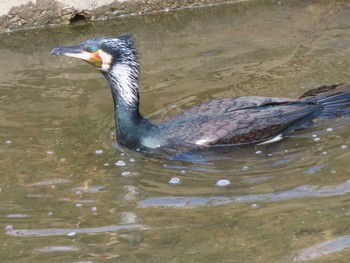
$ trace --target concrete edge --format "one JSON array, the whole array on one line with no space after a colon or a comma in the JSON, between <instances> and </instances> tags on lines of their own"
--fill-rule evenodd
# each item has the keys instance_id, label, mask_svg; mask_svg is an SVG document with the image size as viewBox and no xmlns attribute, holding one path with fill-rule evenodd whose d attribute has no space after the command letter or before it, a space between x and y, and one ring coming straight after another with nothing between
<instances>
[{"instance_id":1,"label":"concrete edge","mask_svg":"<svg viewBox=\"0 0 350 263\"><path fill-rule=\"evenodd\" d=\"M28 0L18 0L11 3L0 3L0 10L5 10L0 17L0 32L8 32L45 26L75 23L80 20L105 20L128 15L139 15L156 12L165 12L176 9L187 8L194 8L227 3L234 3L248 1L246 0L156 0L101 0L97 1L91 0L77 0L73 1L65 0L38 0L34 1Z\"/></svg>"}]
</instances>

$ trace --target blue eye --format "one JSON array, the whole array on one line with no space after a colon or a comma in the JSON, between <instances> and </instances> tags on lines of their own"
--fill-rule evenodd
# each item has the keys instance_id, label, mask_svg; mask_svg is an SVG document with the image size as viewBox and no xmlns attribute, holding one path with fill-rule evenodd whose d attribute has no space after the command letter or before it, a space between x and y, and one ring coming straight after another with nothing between
<instances>
[{"instance_id":1,"label":"blue eye","mask_svg":"<svg viewBox=\"0 0 350 263\"><path fill-rule=\"evenodd\" d=\"M98 49L98 47L96 46L92 46L90 49L91 52L96 52Z\"/></svg>"}]
</instances>

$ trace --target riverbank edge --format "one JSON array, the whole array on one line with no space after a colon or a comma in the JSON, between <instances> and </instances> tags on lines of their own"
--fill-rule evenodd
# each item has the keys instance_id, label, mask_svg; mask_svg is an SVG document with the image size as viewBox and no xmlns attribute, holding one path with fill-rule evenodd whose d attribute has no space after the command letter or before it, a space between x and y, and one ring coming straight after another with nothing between
<instances>
[{"instance_id":1,"label":"riverbank edge","mask_svg":"<svg viewBox=\"0 0 350 263\"><path fill-rule=\"evenodd\" d=\"M65 0L37 0L34 2L30 0L19 0L9 5L9 3L0 3L0 10L5 10L5 14L0 15L0 32L8 32L45 26L65 24L71 24L83 20L90 20L95 21L113 19L119 17L133 15L140 15L157 12L166 12L177 9L190 8L194 8L231 3L244 2L244 0L108 0L102 1L76 0L73 4Z\"/></svg>"}]
</instances>

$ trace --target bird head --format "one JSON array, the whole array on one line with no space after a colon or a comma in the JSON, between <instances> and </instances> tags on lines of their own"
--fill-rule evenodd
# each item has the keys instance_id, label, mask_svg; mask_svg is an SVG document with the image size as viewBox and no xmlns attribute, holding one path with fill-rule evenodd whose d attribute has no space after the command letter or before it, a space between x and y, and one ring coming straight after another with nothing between
<instances>
[{"instance_id":1,"label":"bird head","mask_svg":"<svg viewBox=\"0 0 350 263\"><path fill-rule=\"evenodd\" d=\"M51 54L56 55L61 55L78 58L83 60L96 67L103 72L108 72L114 64L135 64L137 67L136 56L136 52L132 35L124 35L119 37L104 37L92 38L84 42L79 45L73 46L62 46L56 47L52 50Z\"/></svg>"}]
</instances>

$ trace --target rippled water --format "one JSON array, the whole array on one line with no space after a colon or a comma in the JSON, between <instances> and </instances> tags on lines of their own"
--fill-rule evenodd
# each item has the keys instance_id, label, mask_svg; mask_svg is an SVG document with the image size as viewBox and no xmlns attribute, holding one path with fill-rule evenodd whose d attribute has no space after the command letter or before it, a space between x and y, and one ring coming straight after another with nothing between
<instances>
[{"instance_id":1,"label":"rippled water","mask_svg":"<svg viewBox=\"0 0 350 263\"><path fill-rule=\"evenodd\" d=\"M82 62L66 58L51 57L50 52L53 46L74 44L96 35L118 35L130 32L135 35L142 65L141 88L141 111L152 120L163 119L208 99L248 95L297 97L307 90L323 84L350 82L350 8L345 1L247 1L235 4L133 17L97 23L85 23L49 29L3 34L0 40L0 195L0 223L0 262L164 262L295 262L313 259L317 262L347 262L350 254L350 175L350 132L349 119L321 121L312 128L295 134L279 143L220 153L203 154L186 162L153 159L130 151L122 152L112 146L114 136L113 105L109 89L100 73Z\"/></svg>"}]
</instances>

